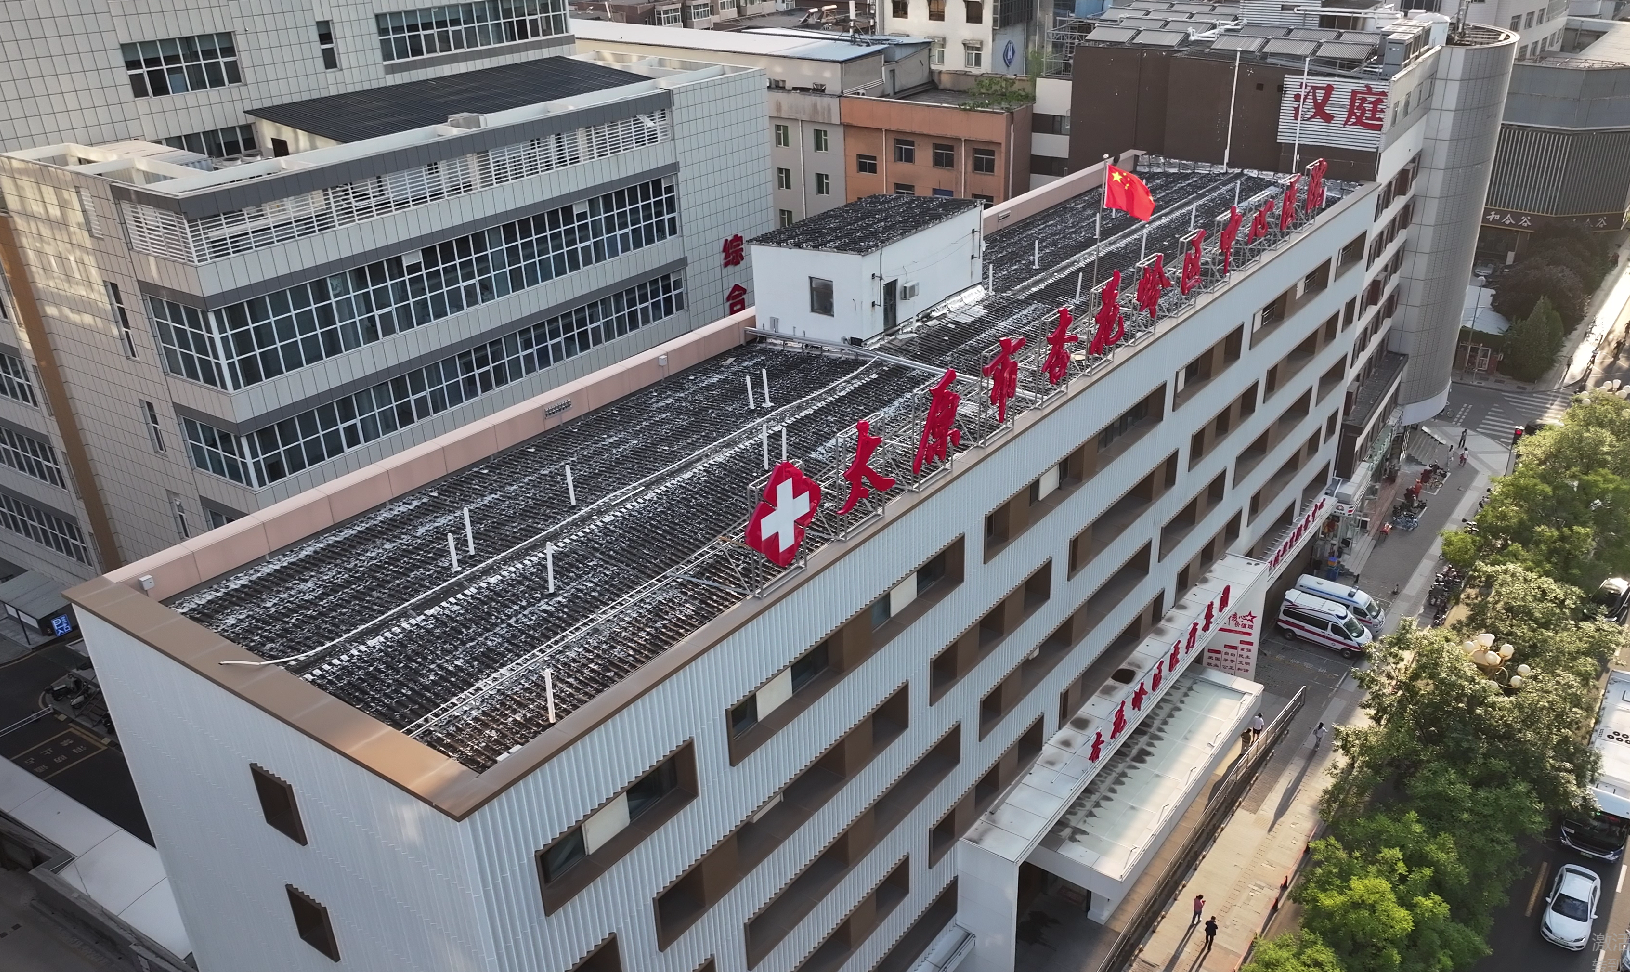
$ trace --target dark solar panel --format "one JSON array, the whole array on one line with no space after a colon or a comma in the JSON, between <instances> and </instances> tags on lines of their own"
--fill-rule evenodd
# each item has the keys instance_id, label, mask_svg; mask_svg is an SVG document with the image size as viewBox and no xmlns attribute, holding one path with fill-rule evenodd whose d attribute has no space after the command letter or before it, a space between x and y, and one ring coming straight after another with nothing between
<instances>
[{"instance_id":1,"label":"dark solar panel","mask_svg":"<svg viewBox=\"0 0 1630 972\"><path fill-rule=\"evenodd\" d=\"M1267 42L1267 38L1230 35L1220 38L1212 44L1212 50L1229 51L1239 51L1251 53L1258 53Z\"/></svg>"},{"instance_id":2,"label":"dark solar panel","mask_svg":"<svg viewBox=\"0 0 1630 972\"><path fill-rule=\"evenodd\" d=\"M1296 40L1285 38L1276 38L1269 40L1263 49L1263 53L1270 54L1286 55L1296 57L1308 57L1313 55L1318 47L1317 42L1308 40Z\"/></svg>"},{"instance_id":3,"label":"dark solar panel","mask_svg":"<svg viewBox=\"0 0 1630 972\"><path fill-rule=\"evenodd\" d=\"M644 77L593 63L565 57L542 57L534 60L446 76L246 110L250 115L339 142L355 141L446 122L450 115L465 113L486 114L645 81Z\"/></svg>"}]
</instances>

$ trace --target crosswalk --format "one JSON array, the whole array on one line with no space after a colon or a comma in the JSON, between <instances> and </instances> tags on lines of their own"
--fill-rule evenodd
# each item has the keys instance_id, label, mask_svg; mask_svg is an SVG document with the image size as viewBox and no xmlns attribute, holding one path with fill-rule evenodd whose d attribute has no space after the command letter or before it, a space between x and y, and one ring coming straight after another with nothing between
<instances>
[{"instance_id":1,"label":"crosswalk","mask_svg":"<svg viewBox=\"0 0 1630 972\"><path fill-rule=\"evenodd\" d=\"M1533 422L1556 418L1563 414L1574 394L1566 389L1528 392L1493 392L1495 401L1479 414L1478 403L1452 402L1439 419L1446 424L1463 428L1470 427L1473 431L1502 443L1508 441L1514 428Z\"/></svg>"}]
</instances>

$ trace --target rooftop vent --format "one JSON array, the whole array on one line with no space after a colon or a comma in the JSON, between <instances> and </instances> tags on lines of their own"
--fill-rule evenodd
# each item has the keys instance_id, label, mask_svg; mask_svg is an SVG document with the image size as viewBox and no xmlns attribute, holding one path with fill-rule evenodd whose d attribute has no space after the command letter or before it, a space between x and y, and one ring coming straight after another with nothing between
<instances>
[{"instance_id":1,"label":"rooftop vent","mask_svg":"<svg viewBox=\"0 0 1630 972\"><path fill-rule=\"evenodd\" d=\"M447 123L448 127L471 130L484 128L484 115L477 113L457 113L449 116Z\"/></svg>"}]
</instances>

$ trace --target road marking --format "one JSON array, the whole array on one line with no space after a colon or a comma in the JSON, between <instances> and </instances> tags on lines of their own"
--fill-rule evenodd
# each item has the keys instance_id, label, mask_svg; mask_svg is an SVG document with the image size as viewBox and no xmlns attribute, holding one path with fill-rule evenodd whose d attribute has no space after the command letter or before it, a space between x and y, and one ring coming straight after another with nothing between
<instances>
[{"instance_id":1,"label":"road marking","mask_svg":"<svg viewBox=\"0 0 1630 972\"><path fill-rule=\"evenodd\" d=\"M1549 866L1549 861L1544 861L1541 866L1531 893L1525 913L1525 917L1532 917L1534 910L1539 898Z\"/></svg>"},{"instance_id":2,"label":"road marking","mask_svg":"<svg viewBox=\"0 0 1630 972\"><path fill-rule=\"evenodd\" d=\"M1606 952L1605 948L1598 951L1594 967L1595 972L1601 972L1604 958L1605 958Z\"/></svg>"},{"instance_id":3,"label":"road marking","mask_svg":"<svg viewBox=\"0 0 1630 972\"><path fill-rule=\"evenodd\" d=\"M1630 868L1630 864L1621 864L1621 868L1616 883L1616 893L1622 892L1627 868Z\"/></svg>"}]
</instances>

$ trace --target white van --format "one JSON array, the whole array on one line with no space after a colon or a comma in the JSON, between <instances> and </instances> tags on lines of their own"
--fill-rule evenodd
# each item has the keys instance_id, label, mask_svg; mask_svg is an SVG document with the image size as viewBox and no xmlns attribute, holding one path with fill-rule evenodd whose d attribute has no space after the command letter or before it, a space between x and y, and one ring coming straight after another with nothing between
<instances>
[{"instance_id":1,"label":"white van","mask_svg":"<svg viewBox=\"0 0 1630 972\"><path fill-rule=\"evenodd\" d=\"M1358 588L1344 585L1308 574L1302 574L1297 578L1296 589L1338 603L1349 609L1358 621L1370 629L1372 633L1379 634L1385 622L1385 611L1379 602Z\"/></svg>"},{"instance_id":2,"label":"white van","mask_svg":"<svg viewBox=\"0 0 1630 972\"><path fill-rule=\"evenodd\" d=\"M1291 637L1332 648L1350 658L1360 657L1373 639L1370 630L1358 621L1352 612L1340 603L1298 590L1286 591L1276 624Z\"/></svg>"}]
</instances>

